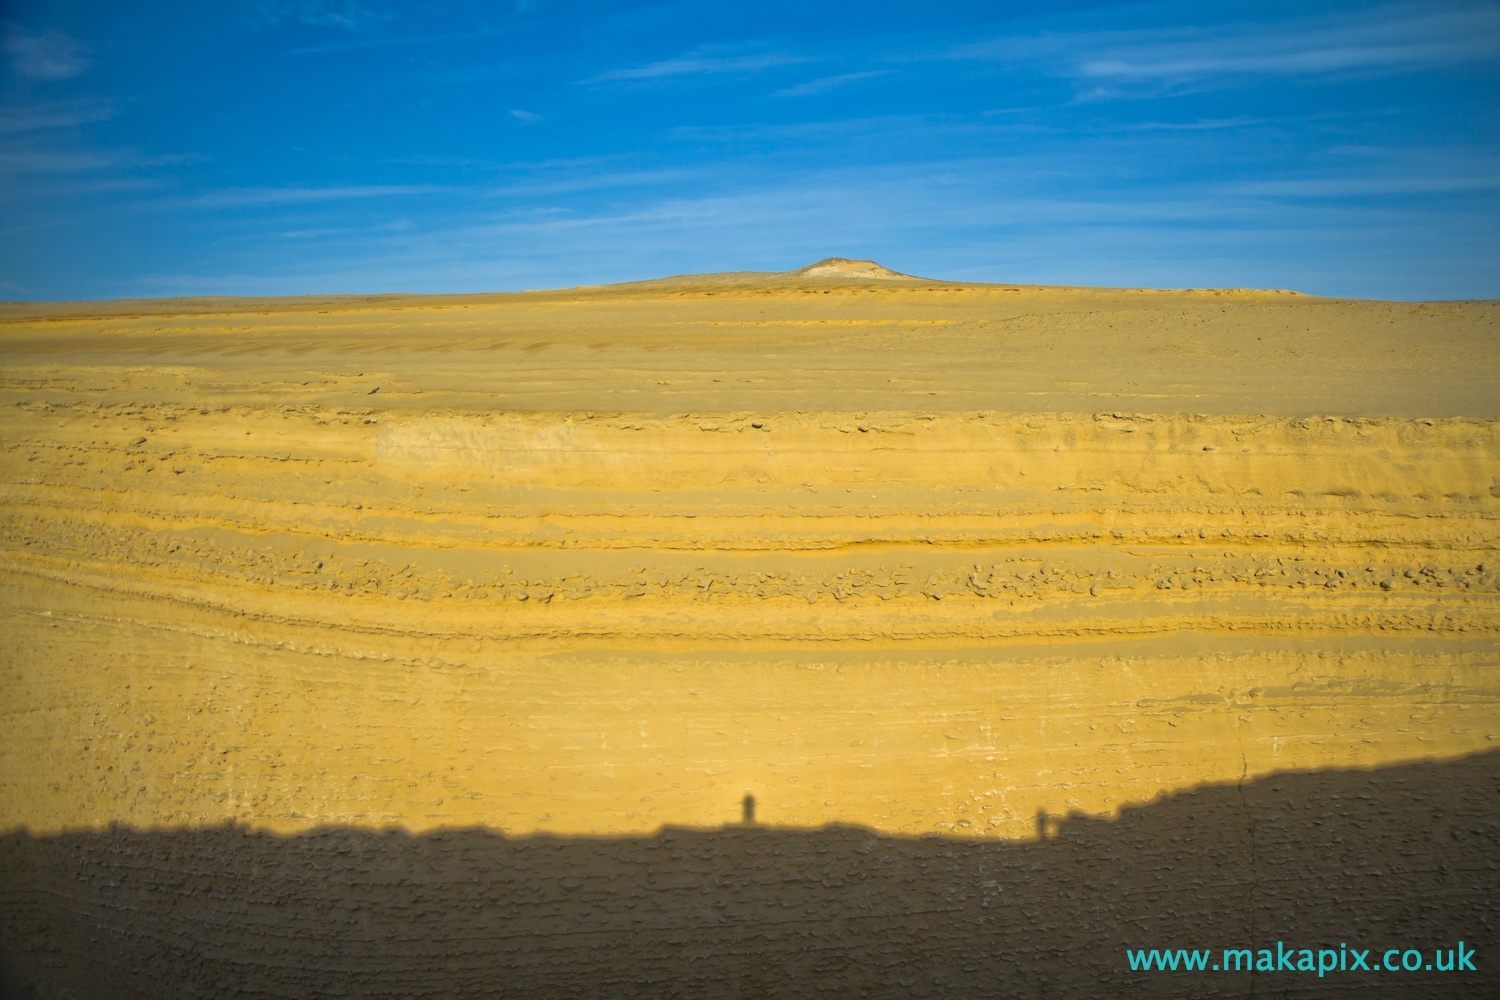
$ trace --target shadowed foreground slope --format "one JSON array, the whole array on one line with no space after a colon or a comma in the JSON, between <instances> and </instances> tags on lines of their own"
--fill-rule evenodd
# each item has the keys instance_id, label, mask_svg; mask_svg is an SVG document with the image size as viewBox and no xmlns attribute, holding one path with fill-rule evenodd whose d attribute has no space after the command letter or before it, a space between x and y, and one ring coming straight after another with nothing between
<instances>
[{"instance_id":1,"label":"shadowed foreground slope","mask_svg":"<svg viewBox=\"0 0 1500 1000\"><path fill-rule=\"evenodd\" d=\"M425 835L334 828L283 839L231 827L179 832L101 832L0 838L0 896L5 950L17 995L140 998L263 996L431 997L886 996L1435 996L1492 996L1500 902L1500 753L1485 753L1453 762L1280 774L1245 784L1208 786L1123 812L1117 821L1037 817L1045 839L1013 843L885 836L860 827L668 829L647 838L511 838L471 828ZM1289 948L1420 949L1474 948L1477 972L1250 973L1129 971L1125 948L1177 948L1275 948L1279 939Z\"/></svg>"}]
</instances>

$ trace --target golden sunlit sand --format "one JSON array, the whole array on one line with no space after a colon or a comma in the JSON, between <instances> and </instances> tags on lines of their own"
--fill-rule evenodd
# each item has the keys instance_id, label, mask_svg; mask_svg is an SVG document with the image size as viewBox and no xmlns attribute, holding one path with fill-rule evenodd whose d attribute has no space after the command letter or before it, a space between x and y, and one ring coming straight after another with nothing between
<instances>
[{"instance_id":1,"label":"golden sunlit sand","mask_svg":"<svg viewBox=\"0 0 1500 1000\"><path fill-rule=\"evenodd\" d=\"M955 284L902 276L869 262L835 260L786 274L726 274L528 294L188 300L0 306L0 596L6 636L0 704L0 828L32 837L223 827L269 832L478 829L502 836L646 838L663 829L859 827L878 837L944 836L957 843L1029 841L1203 788L1251 786L1283 773L1443 765L1493 751L1500 732L1500 303L1374 303L1249 290L1154 291ZM1202 835L1232 839L1227 816Z\"/></svg>"}]
</instances>

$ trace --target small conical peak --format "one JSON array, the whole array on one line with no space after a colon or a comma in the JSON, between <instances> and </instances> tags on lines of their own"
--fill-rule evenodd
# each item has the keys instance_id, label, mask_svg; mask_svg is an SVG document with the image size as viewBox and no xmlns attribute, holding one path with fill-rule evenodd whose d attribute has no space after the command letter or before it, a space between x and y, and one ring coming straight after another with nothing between
<instances>
[{"instance_id":1,"label":"small conical peak","mask_svg":"<svg viewBox=\"0 0 1500 1000\"><path fill-rule=\"evenodd\" d=\"M909 276L889 269L873 261L833 257L821 260L813 264L788 272L789 275L803 277L862 278L867 279L901 279Z\"/></svg>"}]
</instances>

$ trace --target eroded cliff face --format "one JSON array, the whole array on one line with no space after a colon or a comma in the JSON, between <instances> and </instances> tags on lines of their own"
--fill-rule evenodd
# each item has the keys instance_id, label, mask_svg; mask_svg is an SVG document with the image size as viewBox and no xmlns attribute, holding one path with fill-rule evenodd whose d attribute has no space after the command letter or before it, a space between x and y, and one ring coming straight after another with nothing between
<instances>
[{"instance_id":1,"label":"eroded cliff face","mask_svg":"<svg viewBox=\"0 0 1500 1000\"><path fill-rule=\"evenodd\" d=\"M372 948L429 895L448 916L421 924L424 948L495 946L450 979L390 950L383 983L417 973L440 995L473 995L482 976L514 971L511 993L547 995L547 975L512 955L520 935L575 970L572 987L642 996L676 982L752 993L755 962L792 969L776 906L842 913L807 968L845 987L1046 995L1089 952L1146 941L1153 920L1181 935L1241 893L1242 922L1207 921L1221 935L1338 933L1308 907L1357 898L1366 929L1400 913L1408 936L1493 941L1494 872L1465 858L1493 857L1500 806L1490 754L1500 733L1500 449L1496 306L1347 303L1271 293L1135 293L742 277L519 296L12 308L0 328L0 612L7 636L0 710L0 821L11 878L10 964L46 996L77 986L39 957L61 906L81 918L66 947L130 940L169 970L163 995L220 995L247 961L294 993L323 993L352 967L313 961L346 937L242 915L253 873L275 870L253 906L337 909ZM371 869L379 894L353 899L325 847L438 864L445 889ZM1365 846L1430 874L1384 885L1340 838L1399 820L1409 839ZM893 856L873 938L855 921L863 843ZM739 930L696 937L685 899L713 885L747 901L717 915ZM613 980L559 942L576 932L643 956ZM1419 761L1433 798L1349 799ZM1025 941L1025 961L956 963L990 933ZM739 955L705 979L650 949ZM1032 880L1018 864L1065 841L1070 862ZM1019 902L1002 920L984 886L994 864ZM1161 871L1182 870L1201 906L1178 907ZM882 961L848 973L864 946L895 949L912 968ZM203 921L234 939L211 948L181 927ZM770 876L783 849L800 856L794 884ZM580 909L566 883L578 865L593 872ZM1015 922L1029 920L1077 944L1051 947ZM571 859L555 871L527 860L554 849ZM129 961L111 988L143 990ZM1285 806L1265 789L1296 772ZM1453 988L1418 976L1402 988ZM637 927L636 903L661 913Z\"/></svg>"}]
</instances>

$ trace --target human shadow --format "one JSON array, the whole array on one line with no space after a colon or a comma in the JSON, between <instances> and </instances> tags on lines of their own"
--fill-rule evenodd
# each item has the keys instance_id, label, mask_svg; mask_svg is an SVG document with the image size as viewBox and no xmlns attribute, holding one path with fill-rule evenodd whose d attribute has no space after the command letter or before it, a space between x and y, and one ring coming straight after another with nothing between
<instances>
[{"instance_id":1,"label":"human shadow","mask_svg":"<svg viewBox=\"0 0 1500 1000\"><path fill-rule=\"evenodd\" d=\"M799 830L755 825L749 801L743 823L712 830L668 828L648 837L508 837L477 828L421 835L333 827L286 838L230 826L181 832L109 831L34 837L20 831L0 838L0 925L10 996L83 998L318 997L813 997L1495 996L1500 964L1500 752L1450 762L1278 774L1239 785L1209 785L1126 810L1117 818L1038 816L1039 839L1022 843L894 836L849 826ZM1462 940L1475 971L1327 971L1132 970L1126 949L1208 950L1214 964L1226 949L1291 949L1365 951L1374 965L1388 949L1419 950L1424 966Z\"/></svg>"}]
</instances>

